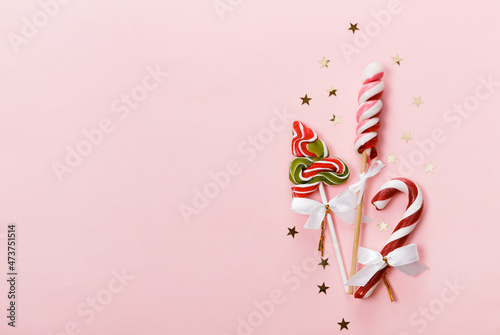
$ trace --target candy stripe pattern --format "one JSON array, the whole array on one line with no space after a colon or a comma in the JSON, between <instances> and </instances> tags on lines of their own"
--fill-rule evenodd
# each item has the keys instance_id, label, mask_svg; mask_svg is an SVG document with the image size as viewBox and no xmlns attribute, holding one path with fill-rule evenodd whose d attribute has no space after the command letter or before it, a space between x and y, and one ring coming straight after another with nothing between
<instances>
[{"instance_id":1,"label":"candy stripe pattern","mask_svg":"<svg viewBox=\"0 0 500 335\"><path fill-rule=\"evenodd\" d=\"M316 133L311 129L307 127L299 121L294 121L293 126L292 150L292 154L297 157L311 157L320 159L329 156L329 152L327 146L323 141L319 139Z\"/></svg>"},{"instance_id":2,"label":"candy stripe pattern","mask_svg":"<svg viewBox=\"0 0 500 335\"><path fill-rule=\"evenodd\" d=\"M329 157L329 150L325 143L319 139L316 133L299 121L294 121L293 125L292 152L295 157L290 163L289 172L289 179L296 185L292 187L293 197L308 197L317 190L321 182L330 185L342 184L347 181L349 174L349 169L343 161L335 157Z\"/></svg>"},{"instance_id":3,"label":"candy stripe pattern","mask_svg":"<svg viewBox=\"0 0 500 335\"><path fill-rule=\"evenodd\" d=\"M357 153L360 157L365 150L370 161L377 157L377 152L375 147L378 141L379 118L378 116L382 109L382 102L379 98L384 89L384 84L381 80L384 74L382 65L378 63L372 63L367 65L363 73L363 85L360 90L358 96L358 103L359 105L356 116L358 124L356 131L357 135L354 146Z\"/></svg>"},{"instance_id":4,"label":"candy stripe pattern","mask_svg":"<svg viewBox=\"0 0 500 335\"><path fill-rule=\"evenodd\" d=\"M349 177L349 169L342 160L334 157L328 157L321 160L315 160L305 157L300 157L292 160L290 164L290 180L297 186L292 186L292 190L294 197L307 197L316 191L320 182L330 185L343 184Z\"/></svg>"},{"instance_id":5,"label":"candy stripe pattern","mask_svg":"<svg viewBox=\"0 0 500 335\"><path fill-rule=\"evenodd\" d=\"M396 194L401 193L407 194L409 200L408 205L403 217L394 230L392 234L380 253L385 256L392 251L404 245L410 234L415 228L421 217L424 203L422 195L417 185L410 180L403 178L395 178L385 183L372 200L372 204L379 210L384 208ZM376 273L365 286L359 287L355 294L355 298L368 298L376 287L386 270L385 267Z\"/></svg>"}]
</instances>

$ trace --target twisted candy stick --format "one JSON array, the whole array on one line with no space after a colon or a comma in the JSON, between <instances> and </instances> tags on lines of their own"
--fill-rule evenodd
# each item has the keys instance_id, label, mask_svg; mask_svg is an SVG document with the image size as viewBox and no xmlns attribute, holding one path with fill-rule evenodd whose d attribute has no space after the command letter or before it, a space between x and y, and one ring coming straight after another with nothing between
<instances>
[{"instance_id":1,"label":"twisted candy stick","mask_svg":"<svg viewBox=\"0 0 500 335\"><path fill-rule=\"evenodd\" d=\"M370 63L365 69L362 76L363 84L358 95L358 101L359 105L356 116L358 124L356 131L357 136L355 140L355 150L361 158L365 151L370 161L377 157L377 152L375 147L378 141L378 136L377 131L380 125L378 115L381 111L382 107L382 102L379 98L384 89L384 84L381 80L384 74L382 65L378 63Z\"/></svg>"},{"instance_id":2,"label":"twisted candy stick","mask_svg":"<svg viewBox=\"0 0 500 335\"><path fill-rule=\"evenodd\" d=\"M358 95L358 100L359 106L357 112L357 116L358 125L356 131L357 136L354 145L356 153L362 157L361 175L365 173L367 169L367 164L377 157L377 152L375 147L378 141L379 118L377 117L382 108L382 102L379 98L384 89L384 83L380 80L384 74L382 65L378 63L370 63L365 68L362 76L363 84ZM361 226L362 206L362 194L360 191L360 196L355 227L350 274L351 278L356 272L357 258ZM352 285L347 293L353 294L353 288Z\"/></svg>"},{"instance_id":3,"label":"twisted candy stick","mask_svg":"<svg viewBox=\"0 0 500 335\"><path fill-rule=\"evenodd\" d=\"M326 206L328 203L323 184L331 185L340 184L346 182L349 176L349 170L346 164L338 158L330 157L328 148L324 142L318 138L317 134L311 129L307 127L299 121L294 121L293 126L292 152L296 157L290 162L289 175L289 179L296 185L292 186L293 197L303 198L307 197L319 189L323 204ZM347 277L340 249L334 228L332 216L329 210L327 210L327 218L330 232L336 256L344 286L347 281ZM324 232L325 228L323 220L321 237L319 247L323 256L324 250Z\"/></svg>"},{"instance_id":4,"label":"twisted candy stick","mask_svg":"<svg viewBox=\"0 0 500 335\"><path fill-rule=\"evenodd\" d=\"M403 178L395 178L385 183L372 200L372 204L379 210L384 208L397 193L401 192L407 194L409 199L408 205L403 217L394 230L392 234L380 253L384 257L394 250L403 246L408 238L409 234L414 230L421 217L423 209L423 197L417 185L410 180ZM358 288L355 294L355 298L365 298L369 297L385 273L385 267L380 270L363 286Z\"/></svg>"}]
</instances>

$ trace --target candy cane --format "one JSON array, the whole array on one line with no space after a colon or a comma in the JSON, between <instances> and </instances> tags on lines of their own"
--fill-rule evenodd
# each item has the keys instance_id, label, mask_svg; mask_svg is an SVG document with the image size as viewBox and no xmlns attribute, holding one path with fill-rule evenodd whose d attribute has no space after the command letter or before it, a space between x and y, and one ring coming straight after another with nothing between
<instances>
[{"instance_id":1,"label":"candy cane","mask_svg":"<svg viewBox=\"0 0 500 335\"><path fill-rule=\"evenodd\" d=\"M370 63L365 68L362 76L363 84L358 94L358 103L359 105L356 116L358 123L356 131L357 136L354 145L356 153L362 158L361 175L366 174L367 168L367 164L372 162L377 156L377 152L375 147L378 141L379 120L378 116L382 108L382 102L379 98L384 89L384 84L381 80L384 74L382 65L378 63ZM357 217L354 234L350 274L351 278L356 273L357 259L361 227L362 205L362 192L360 189L360 198L358 202ZM348 294L353 294L353 287L349 286Z\"/></svg>"},{"instance_id":2,"label":"candy cane","mask_svg":"<svg viewBox=\"0 0 500 335\"><path fill-rule=\"evenodd\" d=\"M409 200L408 205L403 217L394 230L386 244L382 249L380 253L384 257L392 251L403 246L408 238L410 233L414 230L421 217L423 209L423 198L419 188L415 183L408 179L404 178L395 178L385 183L372 200L372 204L379 210L385 208L392 198L399 192L407 194ZM359 287L355 294L355 298L365 298L369 297L380 281L386 271L385 267L375 273L375 274L363 287Z\"/></svg>"}]
</instances>

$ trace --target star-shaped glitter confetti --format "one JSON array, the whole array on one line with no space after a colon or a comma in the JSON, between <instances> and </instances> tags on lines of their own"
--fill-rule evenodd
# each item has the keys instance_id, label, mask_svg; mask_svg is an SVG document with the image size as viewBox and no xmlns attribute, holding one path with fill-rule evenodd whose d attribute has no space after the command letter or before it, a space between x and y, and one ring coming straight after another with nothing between
<instances>
[{"instance_id":1,"label":"star-shaped glitter confetti","mask_svg":"<svg viewBox=\"0 0 500 335\"><path fill-rule=\"evenodd\" d=\"M399 57L399 55L398 53L395 57L391 57L393 61L393 65L396 64L400 65L400 63L403 59Z\"/></svg>"},{"instance_id":2,"label":"star-shaped glitter confetti","mask_svg":"<svg viewBox=\"0 0 500 335\"><path fill-rule=\"evenodd\" d=\"M413 97L413 102L410 104L413 104L417 106L418 109L420 105L421 104L425 103L421 100L421 96L417 97Z\"/></svg>"},{"instance_id":3,"label":"star-shaped glitter confetti","mask_svg":"<svg viewBox=\"0 0 500 335\"><path fill-rule=\"evenodd\" d=\"M324 282L323 283L322 285L316 285L319 287L319 291L318 294L323 292L323 293L327 294L326 290L330 287L327 287Z\"/></svg>"},{"instance_id":4,"label":"star-shaped glitter confetti","mask_svg":"<svg viewBox=\"0 0 500 335\"><path fill-rule=\"evenodd\" d=\"M411 131L407 132L403 132L403 136L400 138L406 141L407 144L409 142L407 141L414 139L411 136Z\"/></svg>"},{"instance_id":5,"label":"star-shaped glitter confetti","mask_svg":"<svg viewBox=\"0 0 500 335\"><path fill-rule=\"evenodd\" d=\"M338 123L342 123L340 121L341 116L339 116L333 115L332 119L329 120L332 121L334 124L335 127Z\"/></svg>"},{"instance_id":6,"label":"star-shaped glitter confetti","mask_svg":"<svg viewBox=\"0 0 500 335\"><path fill-rule=\"evenodd\" d=\"M433 165L430 161L429 163L425 165L425 170L426 168L425 172L427 173L428 172L434 173L434 169L436 166L437 165Z\"/></svg>"},{"instance_id":7,"label":"star-shaped glitter confetti","mask_svg":"<svg viewBox=\"0 0 500 335\"><path fill-rule=\"evenodd\" d=\"M305 96L300 98L302 101L302 105L304 104L308 104L309 106L309 101L313 99L312 98L308 98L307 93Z\"/></svg>"},{"instance_id":8,"label":"star-shaped glitter confetti","mask_svg":"<svg viewBox=\"0 0 500 335\"><path fill-rule=\"evenodd\" d=\"M325 259L321 258L321 262L317 265L323 266L323 269L327 268L325 267L331 265L328 262L328 258Z\"/></svg>"},{"instance_id":9,"label":"star-shaped glitter confetti","mask_svg":"<svg viewBox=\"0 0 500 335\"><path fill-rule=\"evenodd\" d=\"M388 231L387 228L387 226L390 224L386 224L382 219L382 222L379 224L378 225L380 229L380 231L384 231L382 230Z\"/></svg>"},{"instance_id":10,"label":"star-shaped glitter confetti","mask_svg":"<svg viewBox=\"0 0 500 335\"><path fill-rule=\"evenodd\" d=\"M322 59L318 61L320 64L321 65L320 68L324 67L328 67L328 62L329 64L330 60L327 60L324 56Z\"/></svg>"},{"instance_id":11,"label":"star-shaped glitter confetti","mask_svg":"<svg viewBox=\"0 0 500 335\"><path fill-rule=\"evenodd\" d=\"M340 330L347 329L348 331L348 329L347 325L351 322L347 322L343 319L345 318L342 318L342 322L338 322L338 323L340 326Z\"/></svg>"},{"instance_id":12,"label":"star-shaped glitter confetti","mask_svg":"<svg viewBox=\"0 0 500 335\"><path fill-rule=\"evenodd\" d=\"M396 164L395 160L399 158L392 153L388 156L387 157L388 160L387 163L391 163Z\"/></svg>"},{"instance_id":13,"label":"star-shaped glitter confetti","mask_svg":"<svg viewBox=\"0 0 500 335\"><path fill-rule=\"evenodd\" d=\"M350 24L350 28L347 29L350 30L354 33L352 34L354 34L356 30L359 30L359 28L357 28L357 24L359 23L352 24L351 22Z\"/></svg>"},{"instance_id":14,"label":"star-shaped glitter confetti","mask_svg":"<svg viewBox=\"0 0 500 335\"><path fill-rule=\"evenodd\" d=\"M288 232L287 236L290 235L291 235L293 239L296 233L297 234L299 233L296 231L296 227L295 226L292 228L288 228L289 232Z\"/></svg>"},{"instance_id":15,"label":"star-shaped glitter confetti","mask_svg":"<svg viewBox=\"0 0 500 335\"><path fill-rule=\"evenodd\" d=\"M337 89L334 89L332 85L332 87L326 91L329 93L329 97L333 95L336 96Z\"/></svg>"}]
</instances>

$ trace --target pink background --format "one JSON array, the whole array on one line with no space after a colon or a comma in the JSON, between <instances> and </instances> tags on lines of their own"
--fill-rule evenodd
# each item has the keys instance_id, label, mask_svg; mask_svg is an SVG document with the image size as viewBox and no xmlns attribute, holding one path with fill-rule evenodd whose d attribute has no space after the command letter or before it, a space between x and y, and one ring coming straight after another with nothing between
<instances>
[{"instance_id":1,"label":"pink background","mask_svg":"<svg viewBox=\"0 0 500 335\"><path fill-rule=\"evenodd\" d=\"M6 225L14 221L18 226L18 289L16 330L6 325L7 287L5 279L0 280L1 334L316 334L338 334L342 318L350 322L344 334L500 334L498 273L497 162L500 86L485 87L482 81L500 82L498 37L500 1L401 1L399 5L386 1L305 1L221 0L227 10L218 14L212 1L71 1L46 7L52 16L44 15L39 1L25 0L0 4L0 155L0 247L2 278L6 278ZM333 255L326 270L316 265L318 232L304 230L305 217L291 212L288 174L292 119L300 119L319 133L335 155L346 161L353 173L350 183L354 182L361 163L353 151L356 99L363 67L374 60L382 63L386 69L384 103L379 150L383 162L392 151L399 159L370 182L367 196L371 198L382 183L394 175L409 177L421 186L426 202L424 218L408 242L418 242L422 261L432 269L414 279L392 270L389 279L398 301L391 304L382 285L368 300L358 301L344 293ZM379 250L402 215L406 202L401 195L386 210L376 213L367 200L364 211L376 222L363 226L361 245ZM68 147L75 151L79 145L91 152L59 179L53 169L54 161L64 165ZM335 220L346 266L350 265L353 227ZM207 189L212 197L187 219L180 214L183 206L192 206L196 192ZM86 148L84 130L92 131L107 121L108 132L95 140L98 145ZM213 176L229 166L233 174L214 190ZM130 109L120 99L132 93L141 100ZM148 68L170 73L154 82L148 75ZM330 197L345 189L346 185L326 188ZM265 141L252 150L251 140L259 134ZM436 128L443 134L440 143L430 140ZM288 227L298 226L295 240L286 235ZM350 45L358 51L346 57L341 48ZM457 113L453 106L466 104L471 112ZM316 293L324 281L330 288L327 295ZM401 138L403 131L410 131L413 139L406 144ZM324 56L331 61L327 68L320 68L318 61ZM346 29L355 22L361 30L354 35ZM292 115L277 123L275 111ZM119 282L114 271L125 271L128 277ZM397 52L403 60L400 67L391 63ZM328 97L327 88L338 88L338 97ZM334 127L331 114L341 115L341 123ZM378 230L381 220L389 223L388 232ZM305 93L312 98L309 106L300 104ZM410 103L418 96L425 102L418 108ZM429 161L437 166L432 174L424 169ZM30 31L24 18L39 25ZM448 286L455 281L459 287L452 291Z\"/></svg>"}]
</instances>

